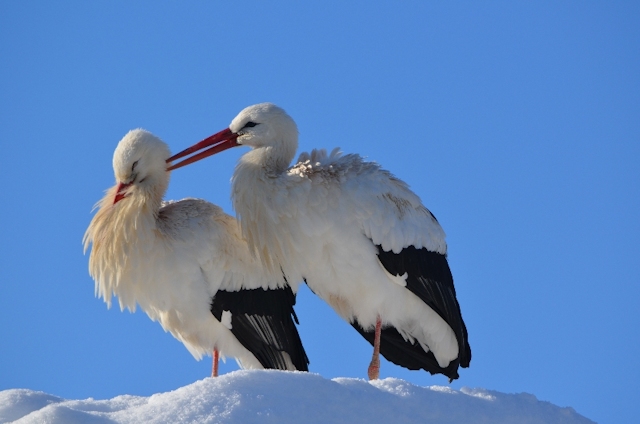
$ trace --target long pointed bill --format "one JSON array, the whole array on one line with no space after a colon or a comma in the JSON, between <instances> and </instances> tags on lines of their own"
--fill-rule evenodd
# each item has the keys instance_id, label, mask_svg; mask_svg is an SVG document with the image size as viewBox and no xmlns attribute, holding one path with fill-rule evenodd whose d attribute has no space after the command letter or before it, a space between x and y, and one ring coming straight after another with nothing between
<instances>
[{"instance_id":1,"label":"long pointed bill","mask_svg":"<svg viewBox=\"0 0 640 424\"><path fill-rule=\"evenodd\" d=\"M115 195L113 204L115 204L126 197L127 193L125 192L127 188L132 184L130 183L124 183L120 182L117 187L116 195Z\"/></svg>"},{"instance_id":2,"label":"long pointed bill","mask_svg":"<svg viewBox=\"0 0 640 424\"><path fill-rule=\"evenodd\" d=\"M233 133L230 129L225 129L203 140L167 159L167 163L171 162L199 151L208 147L209 148L167 168L167 170L174 170L230 148L239 145L236 141L238 135Z\"/></svg>"}]
</instances>

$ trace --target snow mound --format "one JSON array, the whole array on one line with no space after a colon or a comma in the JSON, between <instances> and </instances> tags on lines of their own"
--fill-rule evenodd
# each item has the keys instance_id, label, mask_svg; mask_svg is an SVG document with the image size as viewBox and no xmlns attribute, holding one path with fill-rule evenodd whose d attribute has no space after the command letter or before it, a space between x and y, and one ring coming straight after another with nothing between
<instances>
[{"instance_id":1,"label":"snow mound","mask_svg":"<svg viewBox=\"0 0 640 424\"><path fill-rule=\"evenodd\" d=\"M67 400L41 392L23 389L13 389L0 392L0 422L33 423L82 423L92 424L135 423L370 423L383 422L406 423L502 423L543 424L593 423L570 408L564 408L539 400L531 394L506 394L488 390L463 388L459 391L443 386L420 387L398 379L389 378L372 382L350 378L325 379L317 374L297 372L241 370L215 378L207 378L170 392L155 394L149 397L123 395L107 400Z\"/></svg>"}]
</instances>

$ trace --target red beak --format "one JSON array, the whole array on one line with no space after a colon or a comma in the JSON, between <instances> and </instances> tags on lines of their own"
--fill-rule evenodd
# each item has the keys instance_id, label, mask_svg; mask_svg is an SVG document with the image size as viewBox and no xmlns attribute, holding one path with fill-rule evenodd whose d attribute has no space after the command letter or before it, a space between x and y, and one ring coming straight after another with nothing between
<instances>
[{"instance_id":1,"label":"red beak","mask_svg":"<svg viewBox=\"0 0 640 424\"><path fill-rule=\"evenodd\" d=\"M171 162L199 151L208 147L210 148L194 155L178 163L172 165L167 168L168 171L173 170L195 162L238 145L236 141L238 134L233 133L230 129L225 129L203 140L167 159L167 163Z\"/></svg>"},{"instance_id":2,"label":"red beak","mask_svg":"<svg viewBox=\"0 0 640 424\"><path fill-rule=\"evenodd\" d=\"M113 204L115 204L126 197L126 195L125 190L132 184L130 183L122 183L122 182L118 184L116 195L115 195Z\"/></svg>"}]
</instances>

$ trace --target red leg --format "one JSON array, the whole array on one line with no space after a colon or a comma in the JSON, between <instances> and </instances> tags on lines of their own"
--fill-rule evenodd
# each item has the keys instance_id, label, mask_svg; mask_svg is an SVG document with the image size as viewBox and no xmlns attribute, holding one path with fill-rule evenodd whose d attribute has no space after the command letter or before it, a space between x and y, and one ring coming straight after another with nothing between
<instances>
[{"instance_id":1,"label":"red leg","mask_svg":"<svg viewBox=\"0 0 640 424\"><path fill-rule=\"evenodd\" d=\"M217 377L218 375L219 352L217 349L216 349L214 349L213 354L212 376L213 377Z\"/></svg>"},{"instance_id":2,"label":"red leg","mask_svg":"<svg viewBox=\"0 0 640 424\"><path fill-rule=\"evenodd\" d=\"M379 356L380 345L381 325L381 320L378 315L376 322L375 332L374 339L374 347L372 359L368 369L368 374L369 380L374 380L379 378L380 363Z\"/></svg>"}]
</instances>

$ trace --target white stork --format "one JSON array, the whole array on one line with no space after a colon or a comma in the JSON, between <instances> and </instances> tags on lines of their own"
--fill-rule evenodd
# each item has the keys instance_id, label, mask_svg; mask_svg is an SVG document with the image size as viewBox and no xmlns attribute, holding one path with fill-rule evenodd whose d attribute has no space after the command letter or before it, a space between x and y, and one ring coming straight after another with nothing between
<instances>
[{"instance_id":1,"label":"white stork","mask_svg":"<svg viewBox=\"0 0 640 424\"><path fill-rule=\"evenodd\" d=\"M375 163L364 161L358 154L343 155L336 149L328 156L323 149L301 154L297 164L290 166L298 145L298 126L283 110L269 102L248 107L235 117L228 128L170 158L175 160L208 148L169 168L174 169L235 146L246 145L253 149L241 157L232 179L233 203L241 224L243 235L268 269L282 269L290 283L305 280L312 291L327 302L375 347L368 373L370 379L379 378L379 352L391 362L410 369L424 369L432 374L441 373L452 379L458 378L458 366L469 367L471 356L466 327L462 318L446 256L445 234L436 219L406 184Z\"/></svg>"},{"instance_id":2,"label":"white stork","mask_svg":"<svg viewBox=\"0 0 640 424\"><path fill-rule=\"evenodd\" d=\"M89 265L90 274L95 280L96 292L110 307L112 295L117 295L121 310L135 311L136 303L155 321L182 343L196 359L214 350L213 376L217 375L217 355L234 357L242 367L257 369L267 368L308 371L308 361L295 325L295 296L286 282L281 271L269 272L252 256L235 219L213 204L197 199L162 202L169 180L166 159L171 155L167 145L146 130L132 130L122 139L115 150L113 164L117 185L107 191L84 236L84 252L92 244Z\"/></svg>"}]
</instances>

